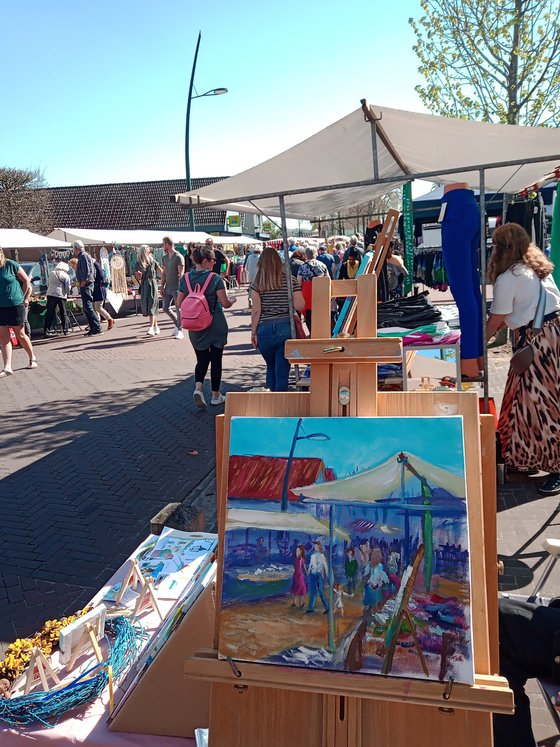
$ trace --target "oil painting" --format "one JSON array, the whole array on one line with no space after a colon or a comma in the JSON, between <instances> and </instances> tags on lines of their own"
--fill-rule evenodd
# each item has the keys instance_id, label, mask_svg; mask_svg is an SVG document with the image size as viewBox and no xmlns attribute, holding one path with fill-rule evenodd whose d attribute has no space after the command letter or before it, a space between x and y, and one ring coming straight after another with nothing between
<instances>
[{"instance_id":1,"label":"oil painting","mask_svg":"<svg viewBox=\"0 0 560 747\"><path fill-rule=\"evenodd\" d=\"M470 604L470 568L463 431L462 417L304 418L236 418L231 419L219 652L222 657L272 664L445 681L474 683Z\"/></svg>"}]
</instances>

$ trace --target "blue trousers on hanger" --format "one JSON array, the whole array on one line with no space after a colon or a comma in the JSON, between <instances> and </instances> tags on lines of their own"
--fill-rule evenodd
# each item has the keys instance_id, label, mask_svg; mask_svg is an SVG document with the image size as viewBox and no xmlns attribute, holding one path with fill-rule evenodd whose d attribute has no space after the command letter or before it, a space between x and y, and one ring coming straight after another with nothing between
<instances>
[{"instance_id":1,"label":"blue trousers on hanger","mask_svg":"<svg viewBox=\"0 0 560 747\"><path fill-rule=\"evenodd\" d=\"M482 325L482 300L478 262L478 251L480 236L480 211L472 190L464 189L454 189L443 195L442 202L447 204L442 223L442 251L450 288L459 312L461 332L461 359L475 359L483 355Z\"/></svg>"}]
</instances>

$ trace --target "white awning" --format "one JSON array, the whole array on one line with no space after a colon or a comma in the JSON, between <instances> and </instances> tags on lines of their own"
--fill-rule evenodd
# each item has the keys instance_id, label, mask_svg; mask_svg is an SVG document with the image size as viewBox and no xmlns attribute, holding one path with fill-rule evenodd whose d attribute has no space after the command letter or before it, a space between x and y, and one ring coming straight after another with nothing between
<instances>
[{"instance_id":1,"label":"white awning","mask_svg":"<svg viewBox=\"0 0 560 747\"><path fill-rule=\"evenodd\" d=\"M125 245L137 246L144 244L159 246L165 236L170 236L175 243L187 243L192 242L203 243L211 235L204 232L145 230L97 229L75 228L57 228L49 234L49 236L69 242L80 240L86 245Z\"/></svg>"},{"instance_id":2,"label":"white awning","mask_svg":"<svg viewBox=\"0 0 560 747\"><path fill-rule=\"evenodd\" d=\"M29 231L24 229L14 229L0 228L0 247L7 249L22 249L26 248L49 249L59 250L69 248L70 244L66 241L60 241L55 238L47 237Z\"/></svg>"},{"instance_id":3,"label":"white awning","mask_svg":"<svg viewBox=\"0 0 560 747\"><path fill-rule=\"evenodd\" d=\"M285 512L277 511L267 511L256 509L228 509L226 521L226 531L254 528L265 530L280 531L292 531L317 536L324 536L329 534L328 522L323 522L306 513L290 511ZM348 539L347 533L336 528L335 535Z\"/></svg>"},{"instance_id":4,"label":"white awning","mask_svg":"<svg viewBox=\"0 0 560 747\"><path fill-rule=\"evenodd\" d=\"M238 236L212 236L213 242L216 245L231 245L235 244L240 245L247 245L262 244L264 241L246 236L240 235Z\"/></svg>"},{"instance_id":5,"label":"white awning","mask_svg":"<svg viewBox=\"0 0 560 747\"><path fill-rule=\"evenodd\" d=\"M308 499L343 502L372 503L399 493L401 485L402 466L398 461L396 453L392 458L374 468L353 476L334 481L293 488L294 493ZM432 464L428 463L412 454L407 454L410 464L432 485L444 488L452 495L459 498L465 498L465 478ZM405 483L414 478L413 474L405 469L404 475Z\"/></svg>"},{"instance_id":6,"label":"white awning","mask_svg":"<svg viewBox=\"0 0 560 747\"><path fill-rule=\"evenodd\" d=\"M380 120L377 124L381 134L377 139L379 178L392 177L393 183L285 195L286 216L294 218L315 218L359 204L425 172L469 167L515 160L559 156L557 163L553 161L500 167L485 172L485 186L487 190L515 192L537 181L560 162L560 129L496 124L463 120L405 111L374 105L370 108ZM217 201L225 208L250 213L278 214L278 195L291 191L346 184L373 178L371 127L360 108L290 149L244 172L199 190L175 196L182 204L209 205ZM479 186L479 171L472 170L428 177L433 181L444 184L465 180L471 188ZM236 199L259 195L275 195L253 200L255 205Z\"/></svg>"}]
</instances>

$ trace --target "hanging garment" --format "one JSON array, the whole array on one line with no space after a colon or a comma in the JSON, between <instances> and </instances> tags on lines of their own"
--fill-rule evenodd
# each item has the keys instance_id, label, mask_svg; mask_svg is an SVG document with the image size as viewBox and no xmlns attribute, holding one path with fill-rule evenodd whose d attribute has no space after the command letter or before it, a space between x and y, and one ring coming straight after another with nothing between
<instances>
[{"instance_id":1,"label":"hanging garment","mask_svg":"<svg viewBox=\"0 0 560 747\"><path fill-rule=\"evenodd\" d=\"M516 223L524 228L533 241L534 223L534 205L533 200L525 199L527 200L518 201L510 203L507 207L506 214L506 223Z\"/></svg>"}]
</instances>

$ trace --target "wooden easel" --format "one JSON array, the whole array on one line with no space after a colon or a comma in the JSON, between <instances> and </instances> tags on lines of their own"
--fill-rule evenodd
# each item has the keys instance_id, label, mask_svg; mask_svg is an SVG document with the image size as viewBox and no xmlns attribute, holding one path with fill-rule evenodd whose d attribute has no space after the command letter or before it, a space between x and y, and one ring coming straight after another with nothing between
<instances>
[{"instance_id":1,"label":"wooden easel","mask_svg":"<svg viewBox=\"0 0 560 747\"><path fill-rule=\"evenodd\" d=\"M286 342L287 357L293 362L312 365L312 385L310 393L228 393L225 417L217 419L217 456L218 512L220 545L219 564L223 562L230 421L233 416L287 417L463 415L465 441L466 475L471 543L472 633L474 644L475 685L299 669L250 663L231 663L218 659L216 651L200 652L184 664L187 676L212 681L209 733L211 747L288 747L301 743L311 747L408 747L412 743L417 747L493 747L491 712L512 713L514 698L505 678L497 676L497 567L495 549L495 476L492 472L493 434L487 416L479 417L477 394L453 392L377 393L376 363L402 359L402 347L398 339L376 339L376 275L363 275L355 280L331 282L328 277L313 280L313 327L311 339ZM357 337L330 339L330 296L357 296ZM219 639L220 605L217 601L216 645ZM221 566L218 571L217 600L221 598ZM482 484L489 501L483 505ZM484 441L481 460L481 423Z\"/></svg>"},{"instance_id":2,"label":"wooden easel","mask_svg":"<svg viewBox=\"0 0 560 747\"><path fill-rule=\"evenodd\" d=\"M102 663L104 659L97 640L96 631L95 627L91 623L87 623L77 644L73 649L71 657L66 667L67 671L71 671L72 670L77 659L84 654L88 647L90 647L99 663Z\"/></svg>"},{"instance_id":3,"label":"wooden easel","mask_svg":"<svg viewBox=\"0 0 560 747\"><path fill-rule=\"evenodd\" d=\"M48 681L49 677L55 685L60 684L60 680L58 676L43 653L38 647L33 647L31 657L28 666L24 690L24 696L30 692L31 688L36 681L35 676L35 669L37 669L41 684L44 691L48 691L50 688Z\"/></svg>"}]
</instances>

